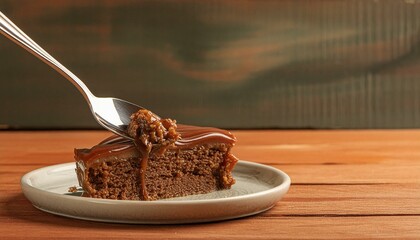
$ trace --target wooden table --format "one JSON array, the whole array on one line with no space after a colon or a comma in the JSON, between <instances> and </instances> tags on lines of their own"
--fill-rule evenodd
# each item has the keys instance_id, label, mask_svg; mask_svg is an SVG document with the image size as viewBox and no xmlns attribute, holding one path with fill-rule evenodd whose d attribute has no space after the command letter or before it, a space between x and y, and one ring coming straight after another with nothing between
<instances>
[{"instance_id":1,"label":"wooden table","mask_svg":"<svg viewBox=\"0 0 420 240\"><path fill-rule=\"evenodd\" d=\"M89 147L110 134L104 131L68 131L0 132L0 227L1 239L16 239L31 236L35 238L121 238L144 239L190 239L197 238L220 239L294 239L314 238L321 239L376 238L413 238L420 239L420 130L342 131L333 131L234 131L238 139L238 143L234 151L239 158L273 166L287 172L292 180L292 185L287 196L272 209L264 213L251 217L214 223L183 225L135 225L100 223L73 219L52 215L35 209L22 194L20 187L20 178L26 172L49 165L73 161L73 147Z\"/></svg>"}]
</instances>

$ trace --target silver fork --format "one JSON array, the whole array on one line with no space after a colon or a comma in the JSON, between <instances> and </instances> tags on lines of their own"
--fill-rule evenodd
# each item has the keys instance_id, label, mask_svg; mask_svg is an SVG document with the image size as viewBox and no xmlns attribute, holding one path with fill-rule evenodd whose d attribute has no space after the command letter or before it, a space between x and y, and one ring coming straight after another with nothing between
<instances>
[{"instance_id":1,"label":"silver fork","mask_svg":"<svg viewBox=\"0 0 420 240\"><path fill-rule=\"evenodd\" d=\"M87 102L94 117L98 123L107 129L123 137L132 139L127 132L127 127L130 121L131 114L143 108L137 105L121 99L108 97L106 98L100 97L96 97L80 79L55 59L30 38L0 11L0 32L8 38L47 64L71 82L82 94Z\"/></svg>"}]
</instances>

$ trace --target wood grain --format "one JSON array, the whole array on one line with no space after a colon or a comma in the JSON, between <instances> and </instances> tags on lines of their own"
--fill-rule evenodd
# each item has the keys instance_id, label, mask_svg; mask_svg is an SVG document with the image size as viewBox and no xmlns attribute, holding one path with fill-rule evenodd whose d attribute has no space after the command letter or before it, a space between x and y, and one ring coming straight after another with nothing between
<instances>
[{"instance_id":1,"label":"wood grain","mask_svg":"<svg viewBox=\"0 0 420 240\"><path fill-rule=\"evenodd\" d=\"M244 128L420 128L420 56L419 51L420 2L415 0L348 0L214 1L171 1L123 0L117 1L55 0L53 5L51 0L0 0L2 12L46 50L82 79L97 96L112 96L119 97L152 109L162 116L170 116L181 122L203 125ZM5 38L0 38L0 110L0 128L96 128L100 127L92 118L83 98L71 85L42 63Z\"/></svg>"},{"instance_id":2,"label":"wood grain","mask_svg":"<svg viewBox=\"0 0 420 240\"><path fill-rule=\"evenodd\" d=\"M44 131L22 132L0 132L0 230L4 239L18 239L27 238L29 233L32 238L81 238L93 239L106 238L149 239L327 239L372 239L393 238L416 239L420 238L420 130L359 131L233 131L239 140L234 152L242 159L271 165L288 173L292 179L292 185L287 196L271 210L255 216L234 220L203 224L181 225L132 225L100 223L71 219L48 214L34 208L23 195L20 188L20 177L27 172L48 165L73 161L73 147L90 147L110 134L104 131Z\"/></svg>"}]
</instances>

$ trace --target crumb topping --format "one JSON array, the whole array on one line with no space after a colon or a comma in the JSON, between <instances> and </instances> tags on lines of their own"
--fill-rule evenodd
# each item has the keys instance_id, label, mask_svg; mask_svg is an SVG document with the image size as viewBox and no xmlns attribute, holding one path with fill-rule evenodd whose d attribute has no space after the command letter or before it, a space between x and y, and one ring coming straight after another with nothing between
<instances>
[{"instance_id":1,"label":"crumb topping","mask_svg":"<svg viewBox=\"0 0 420 240\"><path fill-rule=\"evenodd\" d=\"M161 119L148 110L143 109L131 115L131 121L128 127L128 132L130 136L134 139L137 145L141 144L145 147L144 151L150 152L156 150L160 152L164 151L168 147L174 144L181 137L177 131L176 121L171 119Z\"/></svg>"}]
</instances>

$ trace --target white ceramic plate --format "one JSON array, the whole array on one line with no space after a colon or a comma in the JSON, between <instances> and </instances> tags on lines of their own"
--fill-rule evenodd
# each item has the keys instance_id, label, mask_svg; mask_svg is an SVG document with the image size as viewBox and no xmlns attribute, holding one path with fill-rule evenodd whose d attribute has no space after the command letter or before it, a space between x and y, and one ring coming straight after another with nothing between
<instances>
[{"instance_id":1,"label":"white ceramic plate","mask_svg":"<svg viewBox=\"0 0 420 240\"><path fill-rule=\"evenodd\" d=\"M276 204L288 190L291 182L289 176L281 171L269 166L245 161L239 161L234 170L233 175L237 183L229 190L219 191L207 194L153 201L110 200L81 197L81 193L68 193L69 187L78 186L77 178L75 172L75 163L68 163L41 168L30 172L23 176L21 180L21 185L24 195L36 208L50 213L73 218L97 221L126 223L157 224L190 223L216 221L230 219L252 215L268 210Z\"/></svg>"}]
</instances>

